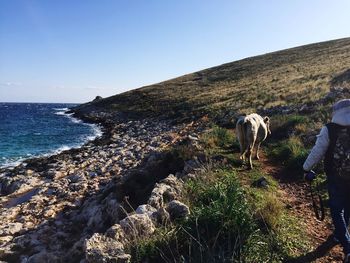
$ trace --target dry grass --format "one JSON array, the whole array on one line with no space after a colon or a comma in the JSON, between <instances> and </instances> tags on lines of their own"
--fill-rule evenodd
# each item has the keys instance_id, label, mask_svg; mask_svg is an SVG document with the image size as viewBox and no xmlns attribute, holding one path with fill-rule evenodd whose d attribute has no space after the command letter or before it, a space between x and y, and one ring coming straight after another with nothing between
<instances>
[{"instance_id":1,"label":"dry grass","mask_svg":"<svg viewBox=\"0 0 350 263\"><path fill-rule=\"evenodd\" d=\"M350 61L350 38L342 39L303 46L249 58L207 69L163 82L134 90L98 101L93 105L106 110L116 110L124 112L148 115L157 114L163 114L174 117L180 117L195 113L200 115L224 109L230 109L234 111L252 111L273 106L308 102L317 100L328 91L335 77L349 69Z\"/></svg>"}]
</instances>

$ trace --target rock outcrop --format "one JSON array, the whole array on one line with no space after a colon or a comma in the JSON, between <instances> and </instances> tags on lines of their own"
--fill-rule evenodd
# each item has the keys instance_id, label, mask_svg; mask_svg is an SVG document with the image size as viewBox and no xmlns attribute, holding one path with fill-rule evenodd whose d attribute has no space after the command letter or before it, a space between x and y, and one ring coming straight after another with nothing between
<instances>
[{"instance_id":1,"label":"rock outcrop","mask_svg":"<svg viewBox=\"0 0 350 263\"><path fill-rule=\"evenodd\" d=\"M124 250L134 238L146 238L153 233L156 227L169 223L173 220L187 216L189 212L185 205L178 202L181 192L185 171L186 161L170 152L165 151L168 147L176 144L191 134L196 138L196 133L202 128L193 124L173 125L169 122L156 120L118 121L113 117L105 114L92 115L97 119L106 118L104 137L88 143L79 149L73 149L54 156L28 160L19 166L9 169L0 169L0 260L7 262L81 262L130 262L130 256ZM111 119L116 122L111 124Z\"/></svg>"}]
</instances>

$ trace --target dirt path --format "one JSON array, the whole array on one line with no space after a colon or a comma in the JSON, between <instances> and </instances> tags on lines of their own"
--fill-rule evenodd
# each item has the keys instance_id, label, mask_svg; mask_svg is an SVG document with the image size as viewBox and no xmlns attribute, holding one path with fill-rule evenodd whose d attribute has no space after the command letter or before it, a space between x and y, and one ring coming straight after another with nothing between
<instances>
[{"instance_id":1,"label":"dirt path","mask_svg":"<svg viewBox=\"0 0 350 263\"><path fill-rule=\"evenodd\" d=\"M326 208L326 217L324 221L320 221L316 219L312 206L310 192L307 184L302 182L296 182L295 180L291 180L291 176L282 171L282 168L271 163L264 155L261 159L262 169L268 174L274 177L279 183L284 202L294 216L296 216L304 227L310 239L314 245L312 250L308 253L300 256L294 260L288 262L315 262L320 263L343 262L343 255L341 247L334 242L332 235L333 231L333 227L329 213L329 209Z\"/></svg>"}]
</instances>

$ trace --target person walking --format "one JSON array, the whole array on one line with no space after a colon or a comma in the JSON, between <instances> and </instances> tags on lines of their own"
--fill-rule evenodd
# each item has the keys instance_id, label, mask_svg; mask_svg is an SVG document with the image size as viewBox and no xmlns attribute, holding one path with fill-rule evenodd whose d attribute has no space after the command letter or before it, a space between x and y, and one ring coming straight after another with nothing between
<instances>
[{"instance_id":1,"label":"person walking","mask_svg":"<svg viewBox=\"0 0 350 263\"><path fill-rule=\"evenodd\" d=\"M333 105L332 120L321 129L315 144L303 165L305 180L312 181L316 176L310 172L313 167L324 158L324 169L327 177L327 181L329 197L329 205L332 219L334 226L334 239L340 242L343 248L345 263L350 263L350 236L348 228L350 215L350 99L344 99L337 102Z\"/></svg>"}]
</instances>

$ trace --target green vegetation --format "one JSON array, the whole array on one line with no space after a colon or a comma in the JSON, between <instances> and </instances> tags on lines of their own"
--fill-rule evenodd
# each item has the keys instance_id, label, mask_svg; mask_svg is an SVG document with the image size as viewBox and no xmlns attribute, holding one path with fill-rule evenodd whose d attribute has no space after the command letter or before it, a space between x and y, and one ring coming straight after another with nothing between
<instances>
[{"instance_id":1,"label":"green vegetation","mask_svg":"<svg viewBox=\"0 0 350 263\"><path fill-rule=\"evenodd\" d=\"M202 136L202 141L205 146L206 149L211 151L216 150L219 148L223 148L232 147L236 149L239 149L239 145L232 131L230 131L227 129L219 127L214 125L210 131Z\"/></svg>"},{"instance_id":2,"label":"green vegetation","mask_svg":"<svg viewBox=\"0 0 350 263\"><path fill-rule=\"evenodd\" d=\"M302 166L309 152L309 148L312 143L303 138L313 130L315 125L310 117L298 115L277 115L272 118L271 124L272 136L267 151L268 156L275 161L282 164L286 171L292 171L296 175L302 175Z\"/></svg>"},{"instance_id":3,"label":"green vegetation","mask_svg":"<svg viewBox=\"0 0 350 263\"><path fill-rule=\"evenodd\" d=\"M281 141L270 147L272 148L269 155L277 161L282 163L286 170L290 170L295 173L302 174L302 166L308 154L308 150L304 146L299 137L293 136L285 140Z\"/></svg>"},{"instance_id":4,"label":"green vegetation","mask_svg":"<svg viewBox=\"0 0 350 263\"><path fill-rule=\"evenodd\" d=\"M201 171L197 173L195 178L186 182L182 198L191 208L191 215L186 219L159 229L151 238L140 240L130 248L134 262L148 261L153 262L282 262L309 250L309 242L305 237L304 231L297 220L289 214L278 192L278 184L275 179L265 173L260 169L249 171L241 171L239 167L233 168L224 164L206 165ZM202 136L201 141L207 153L213 156L220 154L231 160L236 159L239 155L227 149L234 144L235 138L231 131L215 126L210 131ZM261 177L267 178L268 188L253 187L254 182Z\"/></svg>"},{"instance_id":5,"label":"green vegetation","mask_svg":"<svg viewBox=\"0 0 350 263\"><path fill-rule=\"evenodd\" d=\"M237 114L254 112L276 106L292 106L297 109L305 106L307 115L287 114L280 113L270 117L272 136L264 146L266 157L285 167L284 174L293 174L294 179L302 175L302 165L310 148L314 144L315 132L330 119L330 106L337 97L325 96L331 87L342 85L349 88L350 38L346 38L289 49L245 59L211 68L79 106L76 112L106 111L137 118L153 116L170 118L179 122L205 116L219 124L225 115L232 124L231 113ZM138 240L129 248L134 262L282 262L302 254L309 249L309 241L300 223L289 212L278 189L278 182L272 177L267 175L262 165L256 162L253 171L244 170L238 156L239 146L232 131L213 125L210 131L200 137L200 142L215 165L208 163L196 177L187 183L181 199L191 207L191 215L186 219L159 229L152 237L144 240ZM196 150L184 144L173 150L184 160L188 160L197 154ZM256 187L255 182L264 176L269 187ZM324 175L318 178L324 194Z\"/></svg>"}]
</instances>

